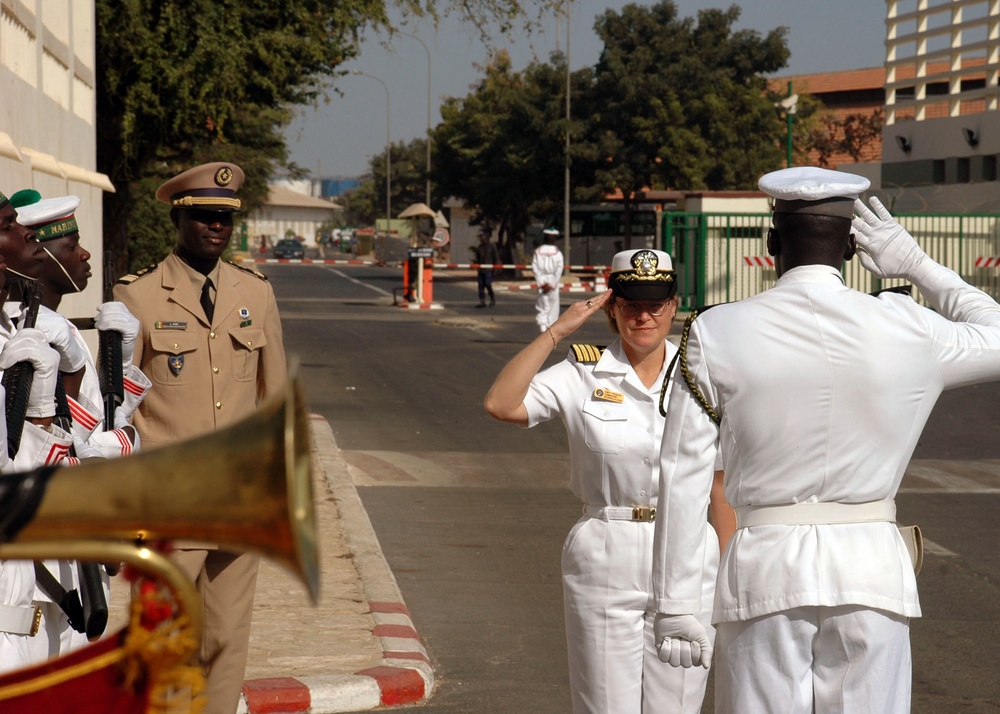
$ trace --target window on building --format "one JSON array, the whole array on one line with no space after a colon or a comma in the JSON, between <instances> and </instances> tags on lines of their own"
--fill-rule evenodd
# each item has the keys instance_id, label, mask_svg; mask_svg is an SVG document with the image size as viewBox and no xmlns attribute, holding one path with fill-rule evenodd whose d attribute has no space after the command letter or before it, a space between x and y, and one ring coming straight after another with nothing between
<instances>
[{"instance_id":1,"label":"window on building","mask_svg":"<svg viewBox=\"0 0 1000 714\"><path fill-rule=\"evenodd\" d=\"M942 158L938 160L933 160L932 163L931 179L933 184L944 184L946 176L945 169L945 162Z\"/></svg>"},{"instance_id":2,"label":"window on building","mask_svg":"<svg viewBox=\"0 0 1000 714\"><path fill-rule=\"evenodd\" d=\"M984 181L997 181L997 159L996 155L982 156L982 176Z\"/></svg>"},{"instance_id":3,"label":"window on building","mask_svg":"<svg viewBox=\"0 0 1000 714\"><path fill-rule=\"evenodd\" d=\"M970 160L968 157L960 157L957 159L956 176L955 183L967 183L971 181Z\"/></svg>"}]
</instances>

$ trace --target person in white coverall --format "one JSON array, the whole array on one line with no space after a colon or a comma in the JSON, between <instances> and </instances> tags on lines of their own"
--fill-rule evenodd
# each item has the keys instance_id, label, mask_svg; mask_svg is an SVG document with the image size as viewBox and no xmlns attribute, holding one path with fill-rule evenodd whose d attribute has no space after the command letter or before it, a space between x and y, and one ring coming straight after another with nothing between
<instances>
[{"instance_id":1,"label":"person in white coverall","mask_svg":"<svg viewBox=\"0 0 1000 714\"><path fill-rule=\"evenodd\" d=\"M894 498L915 445L939 395L945 389L1000 379L1000 304L930 258L874 197L868 206L856 198L870 186L864 177L802 166L764 175L759 187L774 199L773 228L766 239L779 278L773 287L753 297L708 310L694 320L682 352L687 370L674 372L660 458L660 504L669 504L656 525L654 576L657 642L661 659L682 667L708 665L714 649L695 613L701 608L700 566L707 557L696 513L708 502L717 439L725 460L725 495L737 512L738 530L722 556L715 602L716 712L743 712L903 714L910 711L911 663L908 621L920 614L914 570L895 522ZM913 283L934 310L921 307L910 296L889 291L871 296L845 286L840 269L858 250L863 266L880 279L901 278Z\"/></svg>"},{"instance_id":2,"label":"person in white coverall","mask_svg":"<svg viewBox=\"0 0 1000 714\"><path fill-rule=\"evenodd\" d=\"M543 233L543 241L534 252L531 266L537 287L536 310L536 321L541 332L545 332L558 319L560 310L560 287L564 264L563 254L553 243L559 231L547 228Z\"/></svg>"},{"instance_id":3,"label":"person in white coverall","mask_svg":"<svg viewBox=\"0 0 1000 714\"><path fill-rule=\"evenodd\" d=\"M524 349L502 370L485 399L486 412L497 419L530 427L559 416L565 422L571 454L570 490L583 502L583 515L566 537L562 559L564 602L573 711L579 713L699 713L708 679L706 670L676 670L658 661L653 639L651 554L659 475L657 456L663 419L658 408L661 386L676 349L667 339L676 310L676 285L669 255L660 251L634 249L614 256L608 291L589 301L575 303L545 332ZM698 512L696 530L707 552L698 579L700 618L708 629L720 542L726 542L736 522L718 491L711 512L716 531L708 527L705 509ZM574 345L566 359L539 373L540 368L556 347L598 311L604 311L616 338L605 350L592 345Z\"/></svg>"}]
</instances>

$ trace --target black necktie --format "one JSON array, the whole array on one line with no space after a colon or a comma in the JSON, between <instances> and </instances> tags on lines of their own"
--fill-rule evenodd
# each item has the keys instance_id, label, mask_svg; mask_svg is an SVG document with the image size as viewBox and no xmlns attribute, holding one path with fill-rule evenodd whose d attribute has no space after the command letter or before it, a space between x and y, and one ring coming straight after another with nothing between
<instances>
[{"instance_id":1,"label":"black necktie","mask_svg":"<svg viewBox=\"0 0 1000 714\"><path fill-rule=\"evenodd\" d=\"M214 315L214 304L210 292L213 285L210 279L206 278L201 294L200 302L209 323L211 323Z\"/></svg>"}]
</instances>

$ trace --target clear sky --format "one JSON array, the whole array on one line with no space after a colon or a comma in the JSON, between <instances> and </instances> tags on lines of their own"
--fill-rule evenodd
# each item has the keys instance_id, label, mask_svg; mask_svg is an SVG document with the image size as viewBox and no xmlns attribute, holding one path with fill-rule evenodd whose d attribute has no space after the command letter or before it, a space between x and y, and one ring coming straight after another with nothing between
<instances>
[{"instance_id":1,"label":"clear sky","mask_svg":"<svg viewBox=\"0 0 1000 714\"><path fill-rule=\"evenodd\" d=\"M339 78L335 86L343 93L327 92L328 102L300 109L298 116L286 133L292 159L316 176L354 177L365 172L371 156L385 151L389 113L389 135L393 142L405 142L426 134L428 97L428 54L417 39L396 34L391 47L385 47L387 35L368 34L364 40L360 58L344 66L345 71L358 70L382 80L390 92L387 112L386 90L373 78L354 74ZM742 0L737 3L743 10L737 29L753 29L765 33L781 25L788 28L787 40L791 53L788 67L778 75L803 74L880 66L884 63L885 3L879 0ZM474 31L447 17L436 30L429 21L405 28L424 42L430 53L431 124L440 122L439 104L444 97L463 97L482 74L476 67L487 61L488 49ZM595 18L609 8L617 10L627 3L623 0L574 0L571 6L570 63L574 69L596 65L602 46L593 29ZM494 37L494 45L509 49L516 69L522 69L535 57L545 61L555 49L565 50L565 21L553 18L533 36ZM674 0L682 16L695 16L699 9L732 5L725 0Z\"/></svg>"}]
</instances>

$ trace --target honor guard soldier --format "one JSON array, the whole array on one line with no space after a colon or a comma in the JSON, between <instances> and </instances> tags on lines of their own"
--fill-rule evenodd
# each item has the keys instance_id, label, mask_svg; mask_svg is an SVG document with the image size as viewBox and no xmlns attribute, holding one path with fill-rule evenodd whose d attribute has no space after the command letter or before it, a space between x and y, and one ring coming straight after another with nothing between
<instances>
[{"instance_id":1,"label":"honor guard soldier","mask_svg":"<svg viewBox=\"0 0 1000 714\"><path fill-rule=\"evenodd\" d=\"M903 714L910 711L911 661L908 621L920 615L914 567L895 521L894 497L929 414L942 390L1000 378L1000 304L930 258L875 197L868 206L858 198L870 185L862 176L811 167L797 167L764 175L758 186L773 199L773 227L766 238L778 279L773 287L753 297L715 307L693 320L672 381L660 456L661 479L653 565L656 639L661 660L684 667L708 666L714 650L696 613L701 605L701 567L709 555L699 531L712 483L712 465L718 447L723 450L725 496L736 511L738 528L720 563L715 604L716 712L865 713ZM862 265L878 279L900 278L915 284L934 311L895 291L871 295L846 287L840 269L858 251Z\"/></svg>"},{"instance_id":2,"label":"honor guard soldier","mask_svg":"<svg viewBox=\"0 0 1000 714\"><path fill-rule=\"evenodd\" d=\"M572 304L558 319L506 365L485 398L485 409L492 417L529 428L558 417L565 424L570 448L570 488L582 503L582 515L568 535L562 554L562 579L573 714L661 713L694 714L700 712L708 676L707 671L671 669L658 660L653 644L653 617L649 607L653 525L660 520L656 495L660 473L657 457L664 420L659 410L660 389L677 347L667 340L677 308L675 275L667 252L643 249L620 252L613 257L608 291L592 299ZM704 566L699 569L699 610L705 626L711 628L711 608L720 546L732 532L734 517L720 498L711 504L714 529L708 526L705 509L700 510L697 533L707 548ZM573 345L565 360L539 371L559 343L599 312L604 314L614 338L606 349L593 345Z\"/></svg>"},{"instance_id":3,"label":"honor guard soldier","mask_svg":"<svg viewBox=\"0 0 1000 714\"><path fill-rule=\"evenodd\" d=\"M33 286L41 274L44 255L33 231L17 223L17 212L5 195L0 194L0 307L0 370L7 371L24 362L31 362L33 375L27 395L22 394L12 397L15 402L26 396L27 408L22 421L5 412L0 422L0 472L7 473L56 464L64 459L73 442L71 436L53 424L57 373L63 356L50 346L44 333L36 328L17 328L22 316L21 298L33 291ZM42 624L42 609L33 602L35 593L35 571L31 561L0 561L0 671L8 671L36 664L45 659L32 644ZM27 384L23 381L8 385L13 392ZM7 404L5 389L0 388L0 404Z\"/></svg>"},{"instance_id":4,"label":"honor guard soldier","mask_svg":"<svg viewBox=\"0 0 1000 714\"><path fill-rule=\"evenodd\" d=\"M133 360L154 383L150 392L133 418L146 449L195 437L236 422L253 412L260 401L282 390L287 376L280 321L273 291L263 274L220 260L231 239L234 214L242 208L236 193L244 181L244 171L233 163L215 162L189 169L160 185L155 198L171 206L170 218L177 231L175 249L159 264L121 279L113 294L139 319L140 327ZM207 714L231 714L236 710L243 685L257 568L257 556L223 551L207 544L177 543L174 558L195 582L205 604L206 621L202 657L207 676Z\"/></svg>"},{"instance_id":5,"label":"honor guard soldier","mask_svg":"<svg viewBox=\"0 0 1000 714\"><path fill-rule=\"evenodd\" d=\"M100 380L96 364L80 332L64 317L56 312L64 295L84 291L90 279L90 253L81 246L79 229L75 214L81 200L76 195L45 199L34 189L26 189L11 195L11 204L18 210L18 222L34 230L45 257L41 276L34 285L42 292L36 326L60 354L60 380L65 401L57 402L56 424L73 437L73 457L110 457L131 454L138 445L138 437L128 418L148 389L149 381L131 362L130 350L123 362L113 367L123 374L125 399L114 415L115 428L105 430ZM95 564L81 565L67 561L48 560L35 567L37 580L34 601L44 612L39 633L30 642L35 658L43 660L85 646L88 642L87 614L100 607L105 617L110 594L107 570ZM139 322L119 303L106 303L98 308L97 325L123 333L123 344L134 345ZM75 610L66 603L79 602L82 584L88 587L88 610ZM98 637L104 627L90 619L90 637ZM89 576L79 577L80 570L88 570Z\"/></svg>"}]
</instances>

